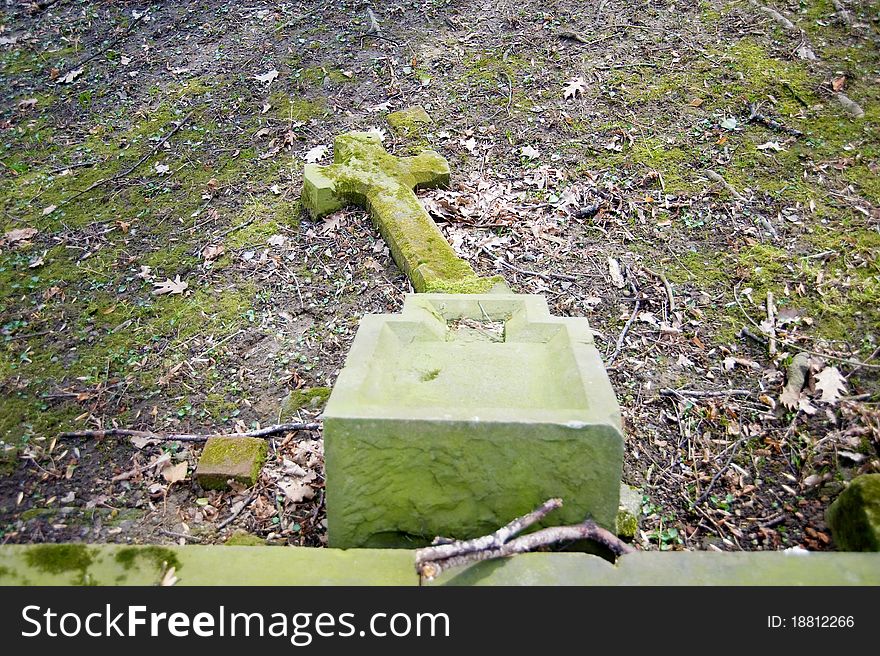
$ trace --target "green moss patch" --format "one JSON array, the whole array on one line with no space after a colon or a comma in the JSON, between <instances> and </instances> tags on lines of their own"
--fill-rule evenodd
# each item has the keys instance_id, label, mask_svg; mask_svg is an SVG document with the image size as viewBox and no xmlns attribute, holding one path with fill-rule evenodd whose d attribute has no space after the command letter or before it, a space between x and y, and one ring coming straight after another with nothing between
<instances>
[{"instance_id":1,"label":"green moss patch","mask_svg":"<svg viewBox=\"0 0 880 656\"><path fill-rule=\"evenodd\" d=\"M312 411L321 409L326 403L331 393L331 389L327 387L314 387L309 388L294 390L290 392L283 402L280 414L280 421L283 422L295 417L297 412L302 409L312 410Z\"/></svg>"},{"instance_id":2,"label":"green moss patch","mask_svg":"<svg viewBox=\"0 0 880 656\"><path fill-rule=\"evenodd\" d=\"M121 565L125 570L129 570L140 561L144 561L152 564L160 573L171 566L178 570L181 564L175 552L167 548L152 546L137 546L120 548L114 555L115 561Z\"/></svg>"},{"instance_id":3,"label":"green moss patch","mask_svg":"<svg viewBox=\"0 0 880 656\"><path fill-rule=\"evenodd\" d=\"M26 553L26 561L29 566L44 572L52 574L59 574L67 572L85 572L93 561L91 553L87 546L80 544L44 544L40 545L33 545Z\"/></svg>"}]
</instances>

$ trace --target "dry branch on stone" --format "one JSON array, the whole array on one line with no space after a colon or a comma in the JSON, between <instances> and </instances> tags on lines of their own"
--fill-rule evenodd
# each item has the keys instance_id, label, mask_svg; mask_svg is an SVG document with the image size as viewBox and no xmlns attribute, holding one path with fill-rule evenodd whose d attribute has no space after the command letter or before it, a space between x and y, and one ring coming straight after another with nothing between
<instances>
[{"instance_id":1,"label":"dry branch on stone","mask_svg":"<svg viewBox=\"0 0 880 656\"><path fill-rule=\"evenodd\" d=\"M589 540L604 546L617 556L634 552L635 549L589 519L578 525L545 528L523 536L515 537L524 530L540 521L549 513L562 506L562 499L549 499L535 510L514 520L491 535L464 541L452 541L438 537L432 546L416 550L416 571L425 580L431 580L450 568L532 551L555 543L578 540Z\"/></svg>"}]
</instances>

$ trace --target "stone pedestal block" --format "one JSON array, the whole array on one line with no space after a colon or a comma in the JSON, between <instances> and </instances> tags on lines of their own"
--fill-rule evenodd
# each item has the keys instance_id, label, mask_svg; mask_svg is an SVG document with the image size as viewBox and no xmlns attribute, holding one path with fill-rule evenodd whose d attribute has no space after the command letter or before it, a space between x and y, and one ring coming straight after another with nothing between
<instances>
[{"instance_id":1,"label":"stone pedestal block","mask_svg":"<svg viewBox=\"0 0 880 656\"><path fill-rule=\"evenodd\" d=\"M325 410L328 535L331 546L346 548L368 546L421 546L437 535L466 539L489 533L552 497L561 497L565 505L548 519L553 524L576 523L589 516L608 529L615 530L622 466L623 444L619 408L585 319L551 317L543 297L511 294L408 294L401 315L366 315Z\"/></svg>"}]
</instances>

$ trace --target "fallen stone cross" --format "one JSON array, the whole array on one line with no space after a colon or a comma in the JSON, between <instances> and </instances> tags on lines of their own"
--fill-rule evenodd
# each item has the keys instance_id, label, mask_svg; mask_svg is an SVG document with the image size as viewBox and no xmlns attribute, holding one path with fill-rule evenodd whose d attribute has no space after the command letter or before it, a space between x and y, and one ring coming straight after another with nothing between
<instances>
[{"instance_id":1,"label":"fallen stone cross","mask_svg":"<svg viewBox=\"0 0 880 656\"><path fill-rule=\"evenodd\" d=\"M399 268L408 276L417 292L466 293L485 293L504 281L501 277L480 278L467 262L457 257L414 193L414 189L446 185L449 180L449 165L437 152L427 151L412 157L396 157L386 152L378 136L372 133L355 132L338 136L334 142L334 164L327 166L309 164L305 166L302 199L304 206L316 219L349 204L359 205L369 209L380 233L388 245Z\"/></svg>"},{"instance_id":2,"label":"fallen stone cross","mask_svg":"<svg viewBox=\"0 0 880 656\"><path fill-rule=\"evenodd\" d=\"M400 158L387 154L376 134L350 133L335 138L333 165L304 167L303 205L317 218L352 202L367 207L398 264L419 293L408 295L401 315L366 315L326 407L324 431L329 543L333 547L386 546L420 546L438 535L469 539L493 530L553 496L565 501L556 521L575 523L590 515L603 528L616 529L622 469L623 443L619 408L585 318L552 318L542 297L512 294L501 277L479 278L469 264L457 257L412 190L449 182L449 164L435 151Z\"/></svg>"}]
</instances>

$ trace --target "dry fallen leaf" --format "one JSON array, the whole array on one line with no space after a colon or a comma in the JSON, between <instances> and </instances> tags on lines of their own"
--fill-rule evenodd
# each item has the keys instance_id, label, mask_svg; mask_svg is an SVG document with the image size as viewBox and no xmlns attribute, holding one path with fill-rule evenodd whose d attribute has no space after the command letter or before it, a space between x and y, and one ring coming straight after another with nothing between
<instances>
[{"instance_id":1,"label":"dry fallen leaf","mask_svg":"<svg viewBox=\"0 0 880 656\"><path fill-rule=\"evenodd\" d=\"M825 367L820 373L815 375L815 388L822 393L819 400L828 403L836 403L840 400L841 393L846 391L846 381L836 367Z\"/></svg>"},{"instance_id":2,"label":"dry fallen leaf","mask_svg":"<svg viewBox=\"0 0 880 656\"><path fill-rule=\"evenodd\" d=\"M564 89L564 99L574 98L583 93L587 90L586 82L583 77L579 76L569 80Z\"/></svg>"},{"instance_id":3,"label":"dry fallen leaf","mask_svg":"<svg viewBox=\"0 0 880 656\"><path fill-rule=\"evenodd\" d=\"M328 151L327 147L323 145L319 145L312 148L305 154L304 159L307 163L315 163L324 158Z\"/></svg>"},{"instance_id":4,"label":"dry fallen leaf","mask_svg":"<svg viewBox=\"0 0 880 656\"><path fill-rule=\"evenodd\" d=\"M311 486L298 482L292 481L277 484L287 499L293 503L298 503L306 499L313 499L315 492Z\"/></svg>"},{"instance_id":5,"label":"dry fallen leaf","mask_svg":"<svg viewBox=\"0 0 880 656\"><path fill-rule=\"evenodd\" d=\"M213 261L225 253L225 247L221 244L211 244L204 247L201 253L205 261Z\"/></svg>"},{"instance_id":6,"label":"dry fallen leaf","mask_svg":"<svg viewBox=\"0 0 880 656\"><path fill-rule=\"evenodd\" d=\"M270 85L278 76L278 70L273 69L264 74L254 76L257 81L265 84Z\"/></svg>"},{"instance_id":7,"label":"dry fallen leaf","mask_svg":"<svg viewBox=\"0 0 880 656\"><path fill-rule=\"evenodd\" d=\"M4 233L2 241L10 245L28 241L39 232L33 228L17 228Z\"/></svg>"},{"instance_id":8,"label":"dry fallen leaf","mask_svg":"<svg viewBox=\"0 0 880 656\"><path fill-rule=\"evenodd\" d=\"M153 282L154 286L153 293L157 295L168 294L182 294L188 287L188 283L184 281L181 281L179 274L174 281L166 278L166 280L161 282Z\"/></svg>"},{"instance_id":9,"label":"dry fallen leaf","mask_svg":"<svg viewBox=\"0 0 880 656\"><path fill-rule=\"evenodd\" d=\"M784 150L778 142L773 141L769 141L765 143L756 146L757 149L763 151L772 150L776 152L781 152Z\"/></svg>"},{"instance_id":10,"label":"dry fallen leaf","mask_svg":"<svg viewBox=\"0 0 880 656\"><path fill-rule=\"evenodd\" d=\"M170 484L183 480L186 476L187 472L187 462L183 461L175 465L168 465L164 468L163 468L161 473L164 479Z\"/></svg>"},{"instance_id":11,"label":"dry fallen leaf","mask_svg":"<svg viewBox=\"0 0 880 656\"><path fill-rule=\"evenodd\" d=\"M694 99L690 101L689 106L694 107L698 107L702 105L704 101L702 98L694 98Z\"/></svg>"},{"instance_id":12,"label":"dry fallen leaf","mask_svg":"<svg viewBox=\"0 0 880 656\"><path fill-rule=\"evenodd\" d=\"M607 260L611 279L615 287L619 288L623 288L626 284L618 261L614 258L608 256Z\"/></svg>"},{"instance_id":13,"label":"dry fallen leaf","mask_svg":"<svg viewBox=\"0 0 880 656\"><path fill-rule=\"evenodd\" d=\"M84 68L79 68L69 72L63 76L59 78L57 84L68 84L73 82L77 77L83 73Z\"/></svg>"},{"instance_id":14,"label":"dry fallen leaf","mask_svg":"<svg viewBox=\"0 0 880 656\"><path fill-rule=\"evenodd\" d=\"M538 159L540 156L540 152L532 146L527 145L521 148L520 153L523 157L530 159Z\"/></svg>"}]
</instances>

